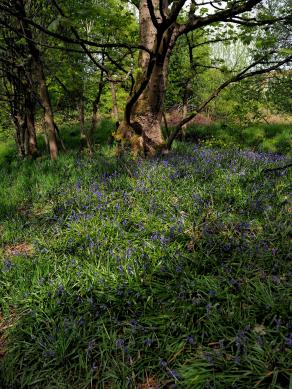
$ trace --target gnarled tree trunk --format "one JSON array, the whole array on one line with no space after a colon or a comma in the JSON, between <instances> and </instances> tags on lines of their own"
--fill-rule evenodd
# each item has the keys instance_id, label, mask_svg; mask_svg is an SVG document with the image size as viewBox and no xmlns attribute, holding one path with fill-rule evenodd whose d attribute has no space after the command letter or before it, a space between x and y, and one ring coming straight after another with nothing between
<instances>
[{"instance_id":1,"label":"gnarled tree trunk","mask_svg":"<svg viewBox=\"0 0 292 389\"><path fill-rule=\"evenodd\" d=\"M166 87L169 59L178 37L214 23L229 21L238 15L250 11L263 0L229 1L225 8L215 7L216 11L209 13L205 16L197 15L198 8L203 4L194 1L180 0L173 1L163 0L139 0L140 40L141 47L139 59L140 72L137 76L133 92L126 105L124 121L120 125L115 138L122 141L127 139L135 152L142 152L152 155L165 147L160 126ZM177 129L170 135L166 148L170 147L177 134L190 119L185 117ZM185 16L186 21L179 23L178 19L187 3L190 11ZM201 106L205 106L210 100L206 103ZM285 61L289 60L289 56Z\"/></svg>"},{"instance_id":2,"label":"gnarled tree trunk","mask_svg":"<svg viewBox=\"0 0 292 389\"><path fill-rule=\"evenodd\" d=\"M117 139L128 139L134 152L143 152L148 155L153 155L158 151L164 148L165 144L161 129L162 111L165 95L169 59L177 37L177 27L174 23L164 28L157 29L153 22L148 5L147 0L141 0L139 9L140 23L140 42L147 50L140 50L139 57L139 67L140 71L137 77L132 94L127 103L125 111L125 117L118 130L117 135ZM157 20L162 20L162 16L159 9L159 0L153 0L153 11Z\"/></svg>"}]
</instances>

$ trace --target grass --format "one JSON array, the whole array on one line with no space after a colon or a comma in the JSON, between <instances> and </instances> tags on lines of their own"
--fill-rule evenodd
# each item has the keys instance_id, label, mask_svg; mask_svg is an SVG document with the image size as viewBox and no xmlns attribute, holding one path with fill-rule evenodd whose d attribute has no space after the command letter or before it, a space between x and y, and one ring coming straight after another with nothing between
<instances>
[{"instance_id":1,"label":"grass","mask_svg":"<svg viewBox=\"0 0 292 389\"><path fill-rule=\"evenodd\" d=\"M67 150L74 151L78 151L80 148L80 126L78 121L74 120L69 120L66 122L62 122L63 118L57 116L56 120L60 131L61 136ZM9 164L17 159L17 151L15 141L12 136L13 130L12 128L5 130L0 127L0 166ZM115 122L109 118L102 118L99 122L95 133L93 137L93 141L96 147L107 144L110 137L115 128ZM41 155L43 154L47 154L44 136L40 127L38 129L37 137L38 149ZM85 120L85 129L89 131L91 124L90 120Z\"/></svg>"},{"instance_id":2,"label":"grass","mask_svg":"<svg viewBox=\"0 0 292 389\"><path fill-rule=\"evenodd\" d=\"M61 156L56 163L46 160L13 162L0 168L0 229L1 245L0 258L0 388L146 388L147 384L161 388L258 388L288 388L292 381L291 370L291 270L288 259L289 247L289 171L285 170L264 174L261 169L286 163L286 156L231 149L220 150L177 143L174 151L169 156L143 161L114 157L110 147L101 147L92 160L72 152Z\"/></svg>"},{"instance_id":3,"label":"grass","mask_svg":"<svg viewBox=\"0 0 292 389\"><path fill-rule=\"evenodd\" d=\"M80 126L78 122L74 122L62 123L60 126L60 131L63 139L66 146L69 150L79 149L80 145ZM101 144L106 144L113 131L115 130L115 123L113 120L106 118L100 120L95 133L93 141L96 145ZM86 119L85 125L85 129L89 130L91 126L91 121Z\"/></svg>"},{"instance_id":4,"label":"grass","mask_svg":"<svg viewBox=\"0 0 292 389\"><path fill-rule=\"evenodd\" d=\"M290 154L291 158L292 142L292 128L291 124L260 124L260 123L243 127L236 125L231 125L223 123L217 123L210 125L194 125L189 127L187 131L187 139L198 141L206 145L214 145L218 147L231 147L250 148L261 151L286 154Z\"/></svg>"}]
</instances>

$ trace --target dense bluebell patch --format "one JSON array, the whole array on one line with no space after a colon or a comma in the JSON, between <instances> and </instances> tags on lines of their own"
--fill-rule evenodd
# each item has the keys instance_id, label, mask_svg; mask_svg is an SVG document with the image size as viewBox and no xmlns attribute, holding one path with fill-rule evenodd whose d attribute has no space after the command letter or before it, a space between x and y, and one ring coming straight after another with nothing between
<instances>
[{"instance_id":1,"label":"dense bluebell patch","mask_svg":"<svg viewBox=\"0 0 292 389\"><path fill-rule=\"evenodd\" d=\"M145 161L101 156L95 160L67 157L59 161L49 185L45 164L31 167L33 174L29 217L9 213L11 209L2 209L4 259L1 269L1 313L8 317L11 311L17 310L18 318L8 334L6 355L1 361L1 385L32 386L34 381L43 388L49 385L63 387L74 385L85 387L137 388L151 375L160 387L204 388L209 387L240 388L255 387L288 387L290 378L291 342L291 326L288 303L291 293L291 272L289 264L289 173L288 169L264 175L262 169L287 162L284 156L237 150L222 150L180 145L173 154ZM6 257L5 245L28 240L35 249L30 257ZM24 190L22 201L28 201Z\"/></svg>"}]
</instances>

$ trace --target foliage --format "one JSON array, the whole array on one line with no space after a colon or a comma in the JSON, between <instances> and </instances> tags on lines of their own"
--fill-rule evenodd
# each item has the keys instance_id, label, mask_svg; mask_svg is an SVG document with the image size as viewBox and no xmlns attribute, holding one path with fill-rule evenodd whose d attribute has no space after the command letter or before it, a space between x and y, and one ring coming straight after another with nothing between
<instances>
[{"instance_id":1,"label":"foliage","mask_svg":"<svg viewBox=\"0 0 292 389\"><path fill-rule=\"evenodd\" d=\"M207 74L209 70L203 67L211 64L210 53L210 49L208 45L203 45L198 47L194 50L195 47L208 39L207 35L203 33L193 33L185 37L181 37L178 42L170 59L168 83L165 104L167 108L180 104L197 104L210 90Z\"/></svg>"},{"instance_id":2,"label":"foliage","mask_svg":"<svg viewBox=\"0 0 292 389\"><path fill-rule=\"evenodd\" d=\"M0 386L43 388L89 387L136 388L151 381L159 386L176 384L184 388L204 388L214 386L229 388L266 387L287 388L289 384L291 353L291 326L287 302L291 295L290 270L287 258L289 252L288 203L289 171L285 170L263 174L261 169L285 163L286 158L278 155L232 149L223 150L177 144L176 149L171 155L146 161L136 161L113 157L111 149L102 148L93 160L71 153L62 156L54 163L47 160L13 162L2 167L0 172L1 232L0 296L2 328L7 327L4 320L13 317L14 321L1 334L6 336L6 356L0 360Z\"/></svg>"}]
</instances>

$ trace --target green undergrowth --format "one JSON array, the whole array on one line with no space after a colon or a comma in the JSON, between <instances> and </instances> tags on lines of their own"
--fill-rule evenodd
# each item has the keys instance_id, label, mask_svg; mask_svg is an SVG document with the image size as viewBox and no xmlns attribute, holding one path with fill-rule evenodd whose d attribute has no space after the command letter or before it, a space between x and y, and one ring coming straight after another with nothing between
<instances>
[{"instance_id":1,"label":"green undergrowth","mask_svg":"<svg viewBox=\"0 0 292 389\"><path fill-rule=\"evenodd\" d=\"M286 158L278 155L228 149L223 150L179 144L170 155L145 161L114 157L111 148L103 148L91 159L73 153L61 156L57 162L42 160L11 163L0 169L0 235L1 239L0 264L0 344L3 350L0 359L0 388L145 388L148 383L158 388L288 388L291 383L291 350L292 340L289 302L291 298L291 269L289 261L289 175L288 169L263 173L264 168L285 165Z\"/></svg>"},{"instance_id":2,"label":"green undergrowth","mask_svg":"<svg viewBox=\"0 0 292 389\"><path fill-rule=\"evenodd\" d=\"M62 122L59 118L60 124L60 132L66 148L70 150L74 149L78 150L80 147L80 125L78 121L66 122ZM99 145L107 144L108 140L112 133L115 129L115 125L114 121L110 119L104 118L98 122L96 131L93 137L93 141L96 146ZM85 124L85 129L89 132L91 125L91 121L86 119Z\"/></svg>"},{"instance_id":3,"label":"green undergrowth","mask_svg":"<svg viewBox=\"0 0 292 389\"><path fill-rule=\"evenodd\" d=\"M57 116L56 120L58 124L59 131L67 152L78 151L80 148L80 126L77 120L73 120L65 122L61 118ZM0 166L15 161L17 158L17 150L15 142L12 135L13 133L12 129L4 131L4 130L0 128ZM113 120L106 118L99 120L97 128L94 134L93 139L94 148L97 150L99 146L108 144L110 138L112 133L115 129L115 124ZM45 142L44 135L41 131L37 131L37 138L38 148L40 156L44 156L47 155L47 151ZM85 120L85 128L88 133L90 130L91 124L90 120ZM64 153L61 147L59 138L58 138L60 153Z\"/></svg>"},{"instance_id":4,"label":"green undergrowth","mask_svg":"<svg viewBox=\"0 0 292 389\"><path fill-rule=\"evenodd\" d=\"M16 158L16 153L15 146L13 142L14 141L1 141L1 138L0 140L0 166L7 163L7 162L11 161Z\"/></svg>"},{"instance_id":5,"label":"green undergrowth","mask_svg":"<svg viewBox=\"0 0 292 389\"><path fill-rule=\"evenodd\" d=\"M193 125L188 128L186 135L187 140L199 142L208 146L227 147L253 148L255 150L266 152L280 153L285 154L291 154L292 146L292 124L256 124L243 127L236 125L221 123L216 123L211 125Z\"/></svg>"},{"instance_id":6,"label":"green undergrowth","mask_svg":"<svg viewBox=\"0 0 292 389\"><path fill-rule=\"evenodd\" d=\"M187 129L185 140L192 143L202 145L206 147L227 148L253 149L255 151L271 153L279 153L291 157L292 143L292 128L291 124L258 124L250 125L245 127L234 124L227 124L218 122L210 125L192 125ZM56 115L56 121L64 144L67 152L80 150L80 125L78 121L73 119L65 121L63 118ZM0 128L0 166L11 162L17 158L17 152L11 129L4 132ZM111 142L111 136L116 127L115 122L109 118L103 118L98 123L93 138L94 150ZM39 152L41 156L46 155L47 152L43 133L38 132L37 139ZM85 122L85 127L86 131L90 132L91 122L88 118ZM167 138L167 134L164 128L163 130L165 138ZM64 153L60 145L59 143L60 153Z\"/></svg>"}]
</instances>

